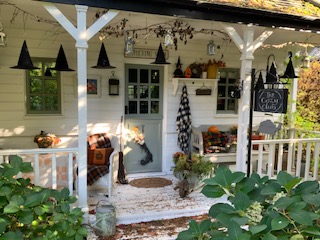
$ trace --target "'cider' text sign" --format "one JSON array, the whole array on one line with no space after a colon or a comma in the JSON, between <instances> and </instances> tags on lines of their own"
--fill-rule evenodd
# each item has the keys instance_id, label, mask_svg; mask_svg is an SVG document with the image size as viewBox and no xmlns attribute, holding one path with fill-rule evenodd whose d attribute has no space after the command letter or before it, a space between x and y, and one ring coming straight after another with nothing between
<instances>
[{"instance_id":1,"label":"'cider' text sign","mask_svg":"<svg viewBox=\"0 0 320 240\"><path fill-rule=\"evenodd\" d=\"M287 109L288 94L288 90L286 89L261 89L256 93L255 102L255 111L263 112L280 113L286 113Z\"/></svg>"}]
</instances>

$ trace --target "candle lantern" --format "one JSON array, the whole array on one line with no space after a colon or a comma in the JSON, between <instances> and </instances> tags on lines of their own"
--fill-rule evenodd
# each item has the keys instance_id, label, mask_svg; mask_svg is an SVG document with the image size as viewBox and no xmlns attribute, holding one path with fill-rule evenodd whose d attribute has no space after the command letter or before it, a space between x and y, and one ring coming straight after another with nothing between
<instances>
[{"instance_id":1,"label":"candle lantern","mask_svg":"<svg viewBox=\"0 0 320 240\"><path fill-rule=\"evenodd\" d=\"M112 75L109 80L109 95L111 95L115 96L119 95L119 80L115 77L114 72L113 70Z\"/></svg>"}]
</instances>

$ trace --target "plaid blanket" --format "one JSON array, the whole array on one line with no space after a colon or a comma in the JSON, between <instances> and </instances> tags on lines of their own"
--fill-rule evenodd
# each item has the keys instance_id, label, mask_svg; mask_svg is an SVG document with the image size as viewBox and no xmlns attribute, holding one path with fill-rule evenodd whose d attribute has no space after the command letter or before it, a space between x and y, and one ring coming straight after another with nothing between
<instances>
[{"instance_id":1,"label":"plaid blanket","mask_svg":"<svg viewBox=\"0 0 320 240\"><path fill-rule=\"evenodd\" d=\"M100 166L94 165L88 165L87 168L87 184L90 185L91 185L101 177L105 175L109 172L109 166L107 165Z\"/></svg>"}]
</instances>

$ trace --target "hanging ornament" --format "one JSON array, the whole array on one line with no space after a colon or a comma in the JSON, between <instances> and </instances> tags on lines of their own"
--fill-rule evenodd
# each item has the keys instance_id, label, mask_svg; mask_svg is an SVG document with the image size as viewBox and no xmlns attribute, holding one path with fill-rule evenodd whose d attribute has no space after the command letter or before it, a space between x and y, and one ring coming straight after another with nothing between
<instances>
[{"instance_id":1,"label":"hanging ornament","mask_svg":"<svg viewBox=\"0 0 320 240\"><path fill-rule=\"evenodd\" d=\"M302 66L300 67L305 68L309 68L310 64L310 59L309 55L307 51L307 48L306 48L302 55Z\"/></svg>"},{"instance_id":2,"label":"hanging ornament","mask_svg":"<svg viewBox=\"0 0 320 240\"><path fill-rule=\"evenodd\" d=\"M168 30L165 36L164 42L164 46L169 47L167 46L172 46L173 44L173 36L170 30Z\"/></svg>"},{"instance_id":3,"label":"hanging ornament","mask_svg":"<svg viewBox=\"0 0 320 240\"><path fill-rule=\"evenodd\" d=\"M210 55L215 55L215 45L213 40L210 40L207 46L207 54Z\"/></svg>"},{"instance_id":4,"label":"hanging ornament","mask_svg":"<svg viewBox=\"0 0 320 240\"><path fill-rule=\"evenodd\" d=\"M124 51L126 55L128 55L133 54L134 50L134 45L135 43L132 37L128 36L126 40L125 41L125 47Z\"/></svg>"},{"instance_id":5,"label":"hanging ornament","mask_svg":"<svg viewBox=\"0 0 320 240\"><path fill-rule=\"evenodd\" d=\"M6 39L7 37L6 33L3 32L3 27L1 21L0 24L0 46L5 47L7 46L7 39Z\"/></svg>"}]
</instances>

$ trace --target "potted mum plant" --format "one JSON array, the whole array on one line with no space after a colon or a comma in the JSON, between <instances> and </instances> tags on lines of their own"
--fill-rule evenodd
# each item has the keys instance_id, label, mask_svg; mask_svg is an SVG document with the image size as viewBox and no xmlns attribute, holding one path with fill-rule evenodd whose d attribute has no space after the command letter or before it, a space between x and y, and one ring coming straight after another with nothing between
<instances>
[{"instance_id":1,"label":"potted mum plant","mask_svg":"<svg viewBox=\"0 0 320 240\"><path fill-rule=\"evenodd\" d=\"M278 173L276 179L270 179L266 176L262 177L253 172L249 178L242 172L231 172L228 168L220 167L216 169L214 178L205 180L205 186L201 192L206 196L212 198L228 197L229 203L218 203L213 205L210 209L208 215L208 219L198 224L193 219L189 224L189 229L181 232L178 236L178 240L210 239L251 240L275 240L279 239L294 240L313 240L320 239L320 186L318 181L307 181L301 182L301 178L292 176L286 172L282 171Z\"/></svg>"},{"instance_id":2,"label":"potted mum plant","mask_svg":"<svg viewBox=\"0 0 320 240\"><path fill-rule=\"evenodd\" d=\"M187 179L190 188L196 187L203 179L211 177L213 172L214 165L213 163L209 161L204 159L204 156L197 154L192 154L191 159L188 158L188 155L182 152L178 152L173 155L173 161L175 165L173 167L174 176L178 178L181 182L183 179Z\"/></svg>"},{"instance_id":3,"label":"potted mum plant","mask_svg":"<svg viewBox=\"0 0 320 240\"><path fill-rule=\"evenodd\" d=\"M56 137L56 135L51 133L46 133L45 131L41 131L40 134L35 136L34 138L34 142L37 143L38 147L41 148L46 148L54 146L54 145L59 143L61 141L60 138Z\"/></svg>"}]
</instances>

